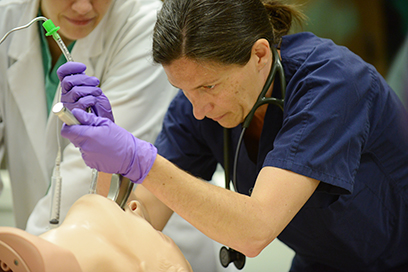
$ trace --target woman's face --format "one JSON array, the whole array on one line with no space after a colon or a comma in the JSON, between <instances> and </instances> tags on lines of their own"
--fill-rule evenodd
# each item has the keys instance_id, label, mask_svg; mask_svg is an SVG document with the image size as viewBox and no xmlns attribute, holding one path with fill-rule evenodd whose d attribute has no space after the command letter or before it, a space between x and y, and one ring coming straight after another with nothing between
<instances>
[{"instance_id":1,"label":"woman's face","mask_svg":"<svg viewBox=\"0 0 408 272\"><path fill-rule=\"evenodd\" d=\"M193 113L196 119L200 120L206 117L218 122L222 127L232 128L242 123L254 104L262 88L265 81L265 72L259 68L259 60L254 54L245 66L235 65L224 65L208 62L198 62L194 60L186 58L181 58L172 62L170 65L163 66L169 81L172 85L182 90L193 106Z\"/></svg>"},{"instance_id":2,"label":"woman's face","mask_svg":"<svg viewBox=\"0 0 408 272\"><path fill-rule=\"evenodd\" d=\"M58 32L62 39L68 44L73 41L87 36L100 22L108 10L112 0L41 0L41 11L45 17L52 20L55 25L61 27Z\"/></svg>"}]
</instances>

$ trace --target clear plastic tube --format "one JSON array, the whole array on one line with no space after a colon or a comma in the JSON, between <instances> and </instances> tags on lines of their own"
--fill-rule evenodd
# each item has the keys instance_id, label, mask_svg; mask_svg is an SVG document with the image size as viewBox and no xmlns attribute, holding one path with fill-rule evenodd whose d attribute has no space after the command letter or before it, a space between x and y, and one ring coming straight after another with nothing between
<instances>
[{"instance_id":1,"label":"clear plastic tube","mask_svg":"<svg viewBox=\"0 0 408 272\"><path fill-rule=\"evenodd\" d=\"M52 193L52 202L50 220L49 222L51 227L55 227L59 225L60 214L61 196L62 177L60 175L61 151L61 147L58 134L57 138L58 142L58 150L57 157L55 161L55 166L52 178L52 182L54 183L54 189ZM65 57L68 62L72 62L73 59L66 46L57 32L60 28L55 26L51 20L46 20L42 25L47 32L46 36L52 36L55 41L58 45ZM57 103L53 109L54 113L60 117L65 117L64 122L68 123L72 122L78 124L80 124L73 115L64 107L62 103ZM55 111L58 111L58 115Z\"/></svg>"},{"instance_id":2,"label":"clear plastic tube","mask_svg":"<svg viewBox=\"0 0 408 272\"><path fill-rule=\"evenodd\" d=\"M92 177L90 187L88 193L91 194L95 194L98 192L96 191L98 176L98 171L96 169L92 169Z\"/></svg>"},{"instance_id":3,"label":"clear plastic tube","mask_svg":"<svg viewBox=\"0 0 408 272\"><path fill-rule=\"evenodd\" d=\"M57 32L60 28L61 27L56 27L52 21L51 20L47 20L42 24L45 30L47 31L46 36L52 36L54 40L55 40L65 57L67 61L73 62L73 59L66 46L62 40L60 36Z\"/></svg>"},{"instance_id":4,"label":"clear plastic tube","mask_svg":"<svg viewBox=\"0 0 408 272\"><path fill-rule=\"evenodd\" d=\"M55 227L59 225L60 213L61 198L61 194L62 178L60 174L60 165L56 164L54 168L53 176L51 181L53 185L52 196L51 213L49 222L51 227Z\"/></svg>"},{"instance_id":5,"label":"clear plastic tube","mask_svg":"<svg viewBox=\"0 0 408 272\"><path fill-rule=\"evenodd\" d=\"M56 42L60 48L62 52L67 60L67 61L72 62L74 61L72 57L64 43L61 38L57 38L59 39L55 39Z\"/></svg>"}]
</instances>

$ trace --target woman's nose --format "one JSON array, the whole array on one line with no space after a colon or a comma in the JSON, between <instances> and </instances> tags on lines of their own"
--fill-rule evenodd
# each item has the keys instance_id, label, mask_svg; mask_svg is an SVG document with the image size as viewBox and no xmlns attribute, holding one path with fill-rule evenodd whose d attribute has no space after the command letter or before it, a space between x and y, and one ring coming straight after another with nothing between
<instances>
[{"instance_id":1,"label":"woman's nose","mask_svg":"<svg viewBox=\"0 0 408 272\"><path fill-rule=\"evenodd\" d=\"M72 9L76 12L81 15L84 15L91 11L93 9L93 5L91 1L92 0L76 0L72 5Z\"/></svg>"},{"instance_id":2,"label":"woman's nose","mask_svg":"<svg viewBox=\"0 0 408 272\"><path fill-rule=\"evenodd\" d=\"M209 101L203 97L202 96L200 97L196 97L192 102L193 108L193 112L194 116L197 120L201 120L205 118L209 112L213 109L213 104Z\"/></svg>"}]
</instances>

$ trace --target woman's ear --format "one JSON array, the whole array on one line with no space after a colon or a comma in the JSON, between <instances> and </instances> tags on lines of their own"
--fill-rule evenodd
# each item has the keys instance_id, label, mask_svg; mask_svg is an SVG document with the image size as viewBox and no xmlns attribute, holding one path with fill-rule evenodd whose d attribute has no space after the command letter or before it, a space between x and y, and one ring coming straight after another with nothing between
<instances>
[{"instance_id":1,"label":"woman's ear","mask_svg":"<svg viewBox=\"0 0 408 272\"><path fill-rule=\"evenodd\" d=\"M256 63L258 70L260 70L264 68L270 60L272 54L269 42L265 39L261 39L257 40L254 44L252 48L252 56L255 57Z\"/></svg>"}]
</instances>

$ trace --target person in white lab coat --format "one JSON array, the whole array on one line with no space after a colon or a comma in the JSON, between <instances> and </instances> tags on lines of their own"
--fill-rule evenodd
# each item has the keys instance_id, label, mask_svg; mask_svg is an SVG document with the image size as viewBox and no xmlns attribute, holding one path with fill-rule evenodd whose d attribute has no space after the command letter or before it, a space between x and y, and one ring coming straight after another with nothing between
<instances>
[{"instance_id":1,"label":"person in white lab coat","mask_svg":"<svg viewBox=\"0 0 408 272\"><path fill-rule=\"evenodd\" d=\"M91 178L91 169L85 165L78 150L65 139L60 137L61 122L49 110L58 100L61 94L56 90L59 82L55 82L56 70L66 60L52 38L41 35L42 27L36 24L26 29L12 33L0 46L0 156L9 171L12 186L13 206L17 227L36 235L43 233L48 229L51 204L51 194L49 188L58 148L57 138L60 138L62 153L61 171L62 181L61 213L60 222L64 218L71 205L88 191ZM134 0L95 1L83 0L68 1L42 0L1 0L0 5L0 37L13 28L26 24L39 15L45 16L62 28L58 32L70 50L74 60L84 63L87 67L86 74L100 79L100 87L111 103L115 122L140 138L150 142L154 141L161 127L162 120L168 106L176 91L169 83L161 66L153 64L151 58L151 38L157 11L162 3L157 0L142 1ZM207 271L211 271L211 266L215 266L215 258L208 248L213 246L212 241L194 229L184 221L178 219L172 224L179 225L187 232L180 233L177 229L170 234L194 267L205 266Z\"/></svg>"}]
</instances>

